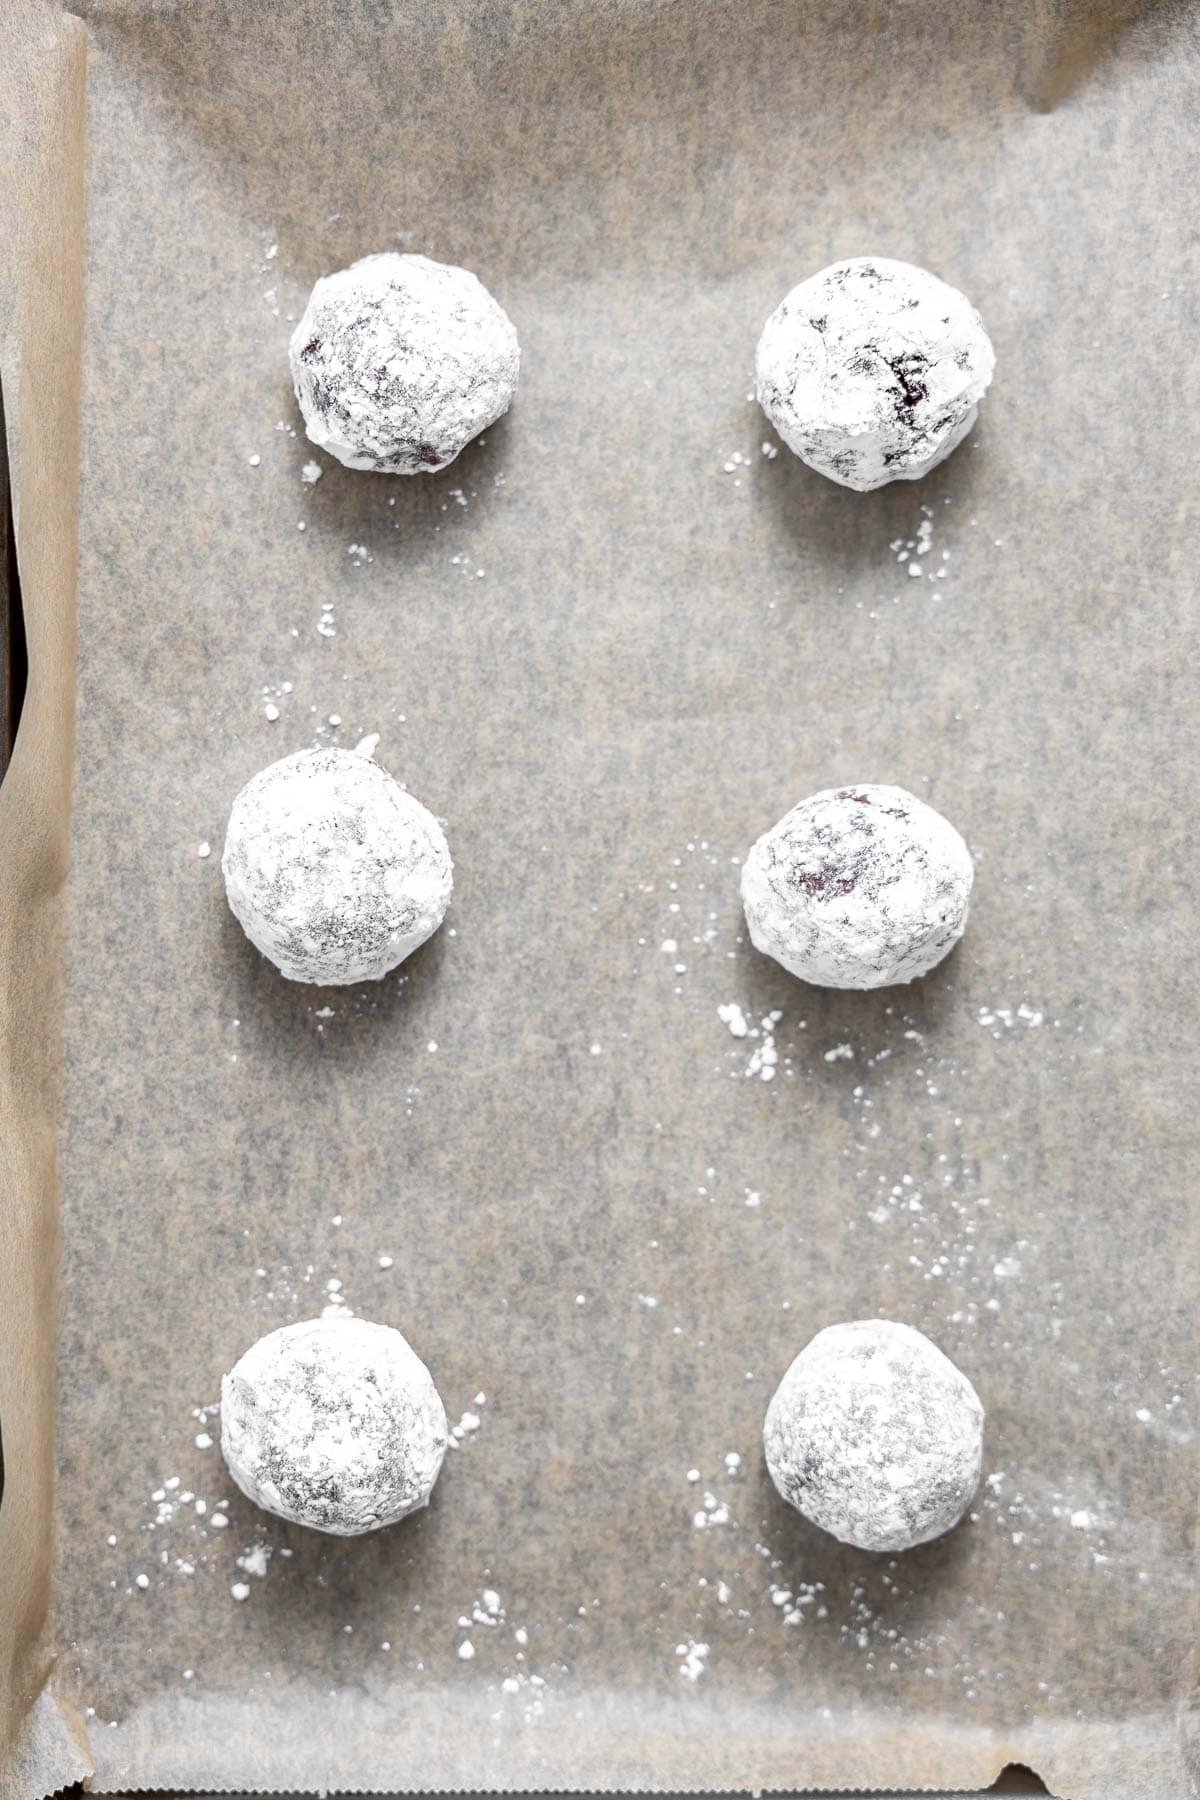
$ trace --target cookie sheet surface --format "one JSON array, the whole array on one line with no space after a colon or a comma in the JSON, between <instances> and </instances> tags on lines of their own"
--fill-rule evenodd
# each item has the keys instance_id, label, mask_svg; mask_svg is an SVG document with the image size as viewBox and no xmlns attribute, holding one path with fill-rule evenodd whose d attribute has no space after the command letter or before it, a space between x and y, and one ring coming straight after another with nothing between
<instances>
[{"instance_id":1,"label":"cookie sheet surface","mask_svg":"<svg viewBox=\"0 0 1200 1800\"><path fill-rule=\"evenodd\" d=\"M1186 661L1196 460L1195 19L1183 8L837 4L296 3L175 7L88 5L90 154L77 769L69 956L59 1457L60 1699L84 1709L98 1788L554 1789L983 1786L1015 1758L1073 1800L1185 1792L1194 1622L1195 1110L1191 1100L1194 748ZM294 749L373 733L384 764L446 822L457 878L447 926L391 980L345 991L289 986L249 946L224 905L218 859L230 800L252 772ZM996 343L997 375L970 440L927 480L858 496L803 469L748 400L756 334L788 286L834 259L870 251L926 265L972 298ZM401 1328L434 1373L459 1437L427 1514L361 1541L326 1540L254 1512L222 1473L214 1411L221 1373L259 1333L338 1303ZM288 384L286 339L317 275L381 248L416 249L476 270L518 325L524 364L511 416L436 477L348 473L305 444ZM964 1528L901 1559L840 1548L778 1502L760 1457L762 1410L790 1358L821 1325L878 1314L919 1325L968 1373L986 1404L985 1485ZM806 989L748 946L737 869L751 841L806 792L845 781L897 782L938 806L968 838L978 875L963 945L917 987L862 995Z\"/></svg>"}]
</instances>

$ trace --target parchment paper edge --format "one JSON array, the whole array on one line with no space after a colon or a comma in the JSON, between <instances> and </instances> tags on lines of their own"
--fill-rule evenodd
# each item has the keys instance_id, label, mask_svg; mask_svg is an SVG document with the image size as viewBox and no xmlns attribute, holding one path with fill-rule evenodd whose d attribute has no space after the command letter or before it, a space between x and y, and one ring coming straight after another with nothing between
<instances>
[{"instance_id":1,"label":"parchment paper edge","mask_svg":"<svg viewBox=\"0 0 1200 1800\"><path fill-rule=\"evenodd\" d=\"M91 1773L83 1724L58 1705L47 1688L56 1655L51 1588L54 1468L54 1383L60 1237L57 1139L60 1120L64 895L69 846L75 679L75 613L84 252L85 28L47 0L12 0L1 31L0 132L6 179L0 201L0 377L4 391L14 523L28 653L28 683L13 755L0 789L0 1194L0 1271L6 1302L0 1313L0 1416L5 1448L5 1487L0 1511L0 1794L19 1796L52 1792Z\"/></svg>"}]
</instances>

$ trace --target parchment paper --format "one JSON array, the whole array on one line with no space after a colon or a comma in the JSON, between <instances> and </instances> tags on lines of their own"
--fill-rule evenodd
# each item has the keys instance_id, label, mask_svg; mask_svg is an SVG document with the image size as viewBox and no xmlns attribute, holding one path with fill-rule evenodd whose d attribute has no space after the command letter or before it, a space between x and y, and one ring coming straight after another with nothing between
<instances>
[{"instance_id":1,"label":"parchment paper","mask_svg":"<svg viewBox=\"0 0 1200 1800\"><path fill-rule=\"evenodd\" d=\"M89 175L75 827L67 979L55 1706L86 1730L97 1790L981 1787L1017 1758L1072 1800L1194 1792L1194 902L1190 624L1196 452L1195 13L1185 8L741 3L216 5L87 6ZM448 928L385 984L347 992L289 987L247 944L225 907L217 862L230 799L256 768L317 738L351 744L377 730L383 762L446 820L457 876ZM971 295L996 341L999 372L969 443L927 481L856 496L802 469L746 399L756 333L787 287L836 257L873 250L923 263ZM213 1413L221 1373L257 1334L337 1299L408 1334L463 1432L426 1515L363 1541L326 1541L256 1514L222 1475ZM512 416L438 477L395 481L341 471L302 441L286 374L288 324L317 274L392 245L474 267L517 322L525 364ZM986 1485L961 1531L901 1559L844 1550L782 1507L760 1461L761 1412L787 1362L821 1324L878 1313L920 1325L971 1375L987 1406ZM965 832L978 861L976 897L962 948L916 989L864 996L807 990L751 951L741 932L736 869L750 841L805 792L841 780L894 780L929 798ZM76 1772L64 1739L27 1763L17 1792L46 1791ZM28 1251L44 1287L54 1244L45 1228Z\"/></svg>"},{"instance_id":2,"label":"parchment paper","mask_svg":"<svg viewBox=\"0 0 1200 1800\"><path fill-rule=\"evenodd\" d=\"M85 1745L47 1691L57 1642L49 1619L54 1450L54 1369L59 1250L56 1138L61 1118L62 963L72 750L76 519L79 467L80 346L83 305L84 29L76 22L21 0L7 8L0 26L0 372L7 455L0 462L11 491L0 498L14 525L20 582L0 575L0 640L8 637L13 588L22 589L28 672L26 692L7 694L0 768L0 1498L0 1781L5 1791L31 1792L82 1776L90 1765ZM8 758L7 728L20 702L20 727Z\"/></svg>"}]
</instances>

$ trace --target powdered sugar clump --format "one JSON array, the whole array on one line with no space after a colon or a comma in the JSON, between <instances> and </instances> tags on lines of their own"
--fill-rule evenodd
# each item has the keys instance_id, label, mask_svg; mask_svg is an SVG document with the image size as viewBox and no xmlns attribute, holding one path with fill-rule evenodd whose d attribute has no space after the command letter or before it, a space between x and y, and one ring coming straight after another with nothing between
<instances>
[{"instance_id":1,"label":"powdered sugar clump","mask_svg":"<svg viewBox=\"0 0 1200 1800\"><path fill-rule=\"evenodd\" d=\"M346 984L382 977L430 937L442 921L452 892L452 864L445 837L435 818L371 758L333 746L296 753L259 772L238 794L231 812L222 863L229 904L249 938L289 979L322 984Z\"/></svg>"},{"instance_id":2,"label":"powdered sugar clump","mask_svg":"<svg viewBox=\"0 0 1200 1800\"><path fill-rule=\"evenodd\" d=\"M874 1551L900 1551L938 1537L959 1522L977 1490L981 1467L984 1410L971 1383L933 1343L913 1328L883 1319L829 1326L817 1334L791 1364L767 1409L763 1444L769 1471L780 1494L807 1518L843 1542Z\"/></svg>"},{"instance_id":3,"label":"powdered sugar clump","mask_svg":"<svg viewBox=\"0 0 1200 1800\"><path fill-rule=\"evenodd\" d=\"M743 1010L735 1001L717 1007L717 1014L734 1038L751 1040L750 1052L743 1074L768 1082L774 1080L778 1065L778 1053L775 1039L776 1029L783 1017L782 1011L775 1009L762 1016L759 1025L751 1026Z\"/></svg>"},{"instance_id":4,"label":"powdered sugar clump","mask_svg":"<svg viewBox=\"0 0 1200 1800\"><path fill-rule=\"evenodd\" d=\"M918 479L946 458L971 430L994 369L994 351L977 312L959 291L912 264L876 257L857 257L831 266L792 289L766 323L757 348L757 398L780 436L803 461L838 483L865 492L897 479Z\"/></svg>"},{"instance_id":5,"label":"powdered sugar clump","mask_svg":"<svg viewBox=\"0 0 1200 1800\"><path fill-rule=\"evenodd\" d=\"M428 1370L397 1330L340 1313L284 1327L261 1337L222 1380L221 1447L233 1479L249 1499L280 1517L336 1535L353 1536L393 1523L428 1503L448 1442L446 1413Z\"/></svg>"},{"instance_id":6,"label":"powdered sugar clump","mask_svg":"<svg viewBox=\"0 0 1200 1800\"><path fill-rule=\"evenodd\" d=\"M744 1039L748 1034L749 1027L743 1009L735 1002L717 1006L718 1016L735 1038Z\"/></svg>"},{"instance_id":7,"label":"powdered sugar clump","mask_svg":"<svg viewBox=\"0 0 1200 1800\"><path fill-rule=\"evenodd\" d=\"M820 791L799 804L753 846L742 871L742 897L752 943L802 979L826 987L868 989L911 981L934 967L963 935L974 871L970 855L959 833L936 811L898 787L867 785Z\"/></svg>"},{"instance_id":8,"label":"powdered sugar clump","mask_svg":"<svg viewBox=\"0 0 1200 1800\"><path fill-rule=\"evenodd\" d=\"M472 272L418 255L387 252L364 257L348 268L319 279L291 339L289 354L294 385L309 439L348 467L391 473L431 472L453 461L467 443L508 410L516 389L520 359L516 332L506 314Z\"/></svg>"}]
</instances>

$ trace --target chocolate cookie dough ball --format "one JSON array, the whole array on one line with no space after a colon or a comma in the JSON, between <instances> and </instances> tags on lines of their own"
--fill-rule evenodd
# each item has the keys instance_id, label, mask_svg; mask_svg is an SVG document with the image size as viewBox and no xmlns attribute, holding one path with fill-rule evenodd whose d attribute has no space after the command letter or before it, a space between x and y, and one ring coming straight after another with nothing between
<instances>
[{"instance_id":1,"label":"chocolate cookie dough ball","mask_svg":"<svg viewBox=\"0 0 1200 1800\"><path fill-rule=\"evenodd\" d=\"M358 1535L393 1523L428 1503L447 1446L447 1418L430 1373L398 1330L349 1316L328 1316L280 1328L259 1339L223 1378L221 1397L221 1447L230 1473L242 1492L256 1504L286 1520L340 1536Z\"/></svg>"},{"instance_id":2,"label":"chocolate cookie dough ball","mask_svg":"<svg viewBox=\"0 0 1200 1800\"><path fill-rule=\"evenodd\" d=\"M741 892L751 941L801 979L825 987L868 989L909 982L936 966L959 939L966 925L973 874L972 859L959 833L936 811L900 787L865 785L820 791L800 803L753 845L742 871Z\"/></svg>"},{"instance_id":3,"label":"chocolate cookie dough ball","mask_svg":"<svg viewBox=\"0 0 1200 1800\"><path fill-rule=\"evenodd\" d=\"M757 348L756 370L758 402L783 440L805 463L841 484L864 492L898 479L918 479L947 457L971 430L994 369L994 351L979 316L964 295L926 271L907 263L876 257L858 257L831 266L792 289L766 323Z\"/></svg>"},{"instance_id":4,"label":"chocolate cookie dough ball","mask_svg":"<svg viewBox=\"0 0 1200 1800\"><path fill-rule=\"evenodd\" d=\"M340 985L381 978L430 937L443 919L452 890L452 865L446 839L436 819L371 758L338 747L301 751L267 767L248 782L233 802L221 865L229 904L251 941L291 980Z\"/></svg>"},{"instance_id":5,"label":"chocolate cookie dough ball","mask_svg":"<svg viewBox=\"0 0 1200 1800\"><path fill-rule=\"evenodd\" d=\"M309 439L350 468L407 474L435 471L455 459L467 443L507 411L516 390L520 358L516 332L506 313L472 272L422 256L386 252L365 257L348 268L318 280L290 341L289 356L295 390Z\"/></svg>"},{"instance_id":6,"label":"chocolate cookie dough ball","mask_svg":"<svg viewBox=\"0 0 1200 1800\"><path fill-rule=\"evenodd\" d=\"M959 1522L977 1490L981 1468L984 1410L971 1383L927 1337L909 1326L880 1319L831 1326L819 1332L791 1364L768 1407L764 1425L764 1451L769 1472L781 1496L811 1521L841 1541L866 1550L899 1552L940 1536Z\"/></svg>"}]
</instances>

